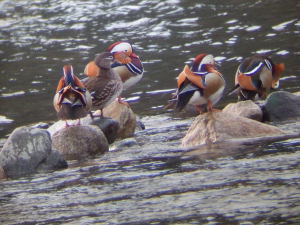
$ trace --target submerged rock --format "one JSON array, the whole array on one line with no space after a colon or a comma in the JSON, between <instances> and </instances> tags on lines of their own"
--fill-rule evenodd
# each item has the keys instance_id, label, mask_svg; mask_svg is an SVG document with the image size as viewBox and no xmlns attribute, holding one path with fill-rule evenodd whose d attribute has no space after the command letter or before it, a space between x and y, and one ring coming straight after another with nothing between
<instances>
[{"instance_id":1,"label":"submerged rock","mask_svg":"<svg viewBox=\"0 0 300 225\"><path fill-rule=\"evenodd\" d=\"M93 125L89 125L85 126L81 125L79 126L72 126L66 127L53 134L52 139L52 147L62 153L66 160L74 160L74 159L78 160L90 157L91 156L95 156L96 154L103 153L109 150L108 142L106 138L101 129Z\"/></svg>"},{"instance_id":2,"label":"submerged rock","mask_svg":"<svg viewBox=\"0 0 300 225\"><path fill-rule=\"evenodd\" d=\"M119 138L123 138L132 137L134 134L136 127L136 117L129 105L120 103L118 101L114 101L113 103L108 106L103 110L103 114L105 117L109 117L119 122L120 128L119 126L118 136Z\"/></svg>"},{"instance_id":3,"label":"submerged rock","mask_svg":"<svg viewBox=\"0 0 300 225\"><path fill-rule=\"evenodd\" d=\"M126 138L128 139L124 139L116 142L113 147L115 149L113 150L120 149L129 148L135 146L139 146L139 145L136 139L134 138Z\"/></svg>"},{"instance_id":4,"label":"submerged rock","mask_svg":"<svg viewBox=\"0 0 300 225\"><path fill-rule=\"evenodd\" d=\"M264 105L263 104L264 115L266 119L266 120L273 121L281 121L296 118L300 118L300 95L293 94L285 91L278 91L270 94L267 98Z\"/></svg>"},{"instance_id":5,"label":"submerged rock","mask_svg":"<svg viewBox=\"0 0 300 225\"><path fill-rule=\"evenodd\" d=\"M284 134L284 132L278 128L270 125L264 124L260 122L254 120L224 112L215 112L211 113L207 113L197 116L182 141L182 147L190 147L197 146L203 144L207 144L214 143L218 141L224 141L229 139L268 136Z\"/></svg>"},{"instance_id":6,"label":"submerged rock","mask_svg":"<svg viewBox=\"0 0 300 225\"><path fill-rule=\"evenodd\" d=\"M263 117L263 113L260 107L252 101L250 100L246 100L248 101L242 101L235 103L231 103L226 106L222 111L226 113L228 113L244 117L255 120L260 121L262 121Z\"/></svg>"},{"instance_id":7,"label":"submerged rock","mask_svg":"<svg viewBox=\"0 0 300 225\"><path fill-rule=\"evenodd\" d=\"M15 129L9 137L4 145L0 154L0 167L2 167L6 177L17 177L27 175L42 170L49 170L65 168L67 167L67 163L59 153L55 151L52 151L51 144L51 139L49 134L46 130L37 128L29 127L20 127Z\"/></svg>"}]
</instances>

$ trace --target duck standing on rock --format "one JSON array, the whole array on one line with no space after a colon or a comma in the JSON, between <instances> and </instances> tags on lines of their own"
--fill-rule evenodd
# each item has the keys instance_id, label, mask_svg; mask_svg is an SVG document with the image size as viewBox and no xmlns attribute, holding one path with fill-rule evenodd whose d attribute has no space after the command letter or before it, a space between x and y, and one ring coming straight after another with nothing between
<instances>
[{"instance_id":1,"label":"duck standing on rock","mask_svg":"<svg viewBox=\"0 0 300 225\"><path fill-rule=\"evenodd\" d=\"M263 55L255 55L250 57L245 58L241 63L238 68L235 77L235 86L233 91L231 91L229 95L234 93L238 93L239 100L253 100L257 94L261 99L265 99L270 90L279 87L279 81L281 74L285 69L285 65L282 63L278 64L274 64L272 60L268 57Z\"/></svg>"},{"instance_id":2,"label":"duck standing on rock","mask_svg":"<svg viewBox=\"0 0 300 225\"><path fill-rule=\"evenodd\" d=\"M141 80L144 70L142 63L138 55L135 54L131 44L127 42L120 41L114 43L107 48L106 51L112 53L113 57L113 62L111 67L120 77L123 83L123 90L126 90L134 85ZM98 70L94 60L87 64L85 71L86 76L95 76Z\"/></svg>"},{"instance_id":3,"label":"duck standing on rock","mask_svg":"<svg viewBox=\"0 0 300 225\"><path fill-rule=\"evenodd\" d=\"M92 104L92 100L90 94L86 89L84 85L79 79L78 77L74 75L72 65L65 65L63 68L64 75L60 80L58 84L55 96L53 101L54 107L57 112L58 118L63 120L72 120L79 119L78 125L80 123L80 118L84 117L90 112ZM66 126L69 126L67 122L66 122Z\"/></svg>"},{"instance_id":4,"label":"duck standing on rock","mask_svg":"<svg viewBox=\"0 0 300 225\"><path fill-rule=\"evenodd\" d=\"M144 71L142 63L138 55L137 56L134 52L131 44L127 42L123 42L121 41L113 44L108 47L107 51L111 52L113 54L114 58L114 62L112 65L113 70L121 77L123 83L124 89L125 90L133 86L138 82L141 80Z\"/></svg>"},{"instance_id":5,"label":"duck standing on rock","mask_svg":"<svg viewBox=\"0 0 300 225\"><path fill-rule=\"evenodd\" d=\"M103 116L103 111L102 113L103 108L107 106L111 103L118 97L119 97L123 90L123 84L121 78L112 70L111 66L113 62L113 54L109 52L105 52L96 56L95 60L89 63L86 67L84 73L89 77L83 80L83 82L86 87L90 92L92 97L93 108L101 111L101 116Z\"/></svg>"},{"instance_id":6,"label":"duck standing on rock","mask_svg":"<svg viewBox=\"0 0 300 225\"><path fill-rule=\"evenodd\" d=\"M216 68L216 64L213 56L209 54L199 54L193 61L190 68L187 64L179 75L177 79L177 83L178 87L176 93L176 109L180 111L188 104L195 105L199 113L203 113L202 106L206 104L206 108L209 112L213 111L213 107L221 98L223 94L225 87L225 81L222 75Z\"/></svg>"}]
</instances>

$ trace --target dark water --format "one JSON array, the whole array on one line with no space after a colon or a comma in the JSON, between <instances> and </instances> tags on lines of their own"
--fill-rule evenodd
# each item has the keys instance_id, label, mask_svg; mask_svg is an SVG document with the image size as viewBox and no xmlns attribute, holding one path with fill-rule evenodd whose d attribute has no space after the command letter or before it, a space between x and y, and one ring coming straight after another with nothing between
<instances>
[{"instance_id":1,"label":"dark water","mask_svg":"<svg viewBox=\"0 0 300 225\"><path fill-rule=\"evenodd\" d=\"M298 0L280 1L248 1L244 3L235 0L222 2L209 0L198 3L194 1L173 0L165 1L116 1L24 1L1 1L0 3L0 84L0 99L1 103L0 116L0 136L7 134L15 127L40 121L54 121L56 117L52 104L52 99L58 81L62 73L62 65L67 62L74 65L75 73L80 76L87 62L113 42L121 40L130 40L143 61L146 71L143 79L138 85L123 95L137 100L133 106L136 113L146 115L161 114L161 106L165 104L169 96L165 91L177 87L175 78L183 67L185 63L200 53L206 52L214 55L220 64L220 68L226 79L228 88L232 87L234 74L240 60L254 53L271 53L275 62L285 62L287 68L281 83L281 89L292 91L298 91L300 85L299 71L300 37L299 4ZM236 99L224 98L220 104L231 101Z\"/></svg>"},{"instance_id":2,"label":"dark water","mask_svg":"<svg viewBox=\"0 0 300 225\"><path fill-rule=\"evenodd\" d=\"M131 142L127 141L128 147L123 143L116 143L107 154L84 163L72 162L68 169L51 173L44 173L25 178L0 182L0 224L7 224L299 224L300 218L300 179L299 175L300 163L300 139L274 143L266 146L259 146L233 150L223 146L222 151L211 149L205 152L194 151L187 152L179 148L180 139L189 125L190 120L177 120L173 121L167 116L144 117L144 121L148 129L137 133L135 138Z\"/></svg>"},{"instance_id":3,"label":"dark water","mask_svg":"<svg viewBox=\"0 0 300 225\"><path fill-rule=\"evenodd\" d=\"M118 0L108 1L67 1L59 0L49 1L1 0L0 6L0 139L17 127L34 123L55 121L56 117L52 104L53 95L64 64L71 63L77 75L81 76L86 63L113 42L121 40L130 40L144 63L145 71L143 80L136 86L123 95L132 100L132 107L146 125L147 130L139 133L132 141L132 147L119 147L103 156L84 164L74 162L69 169L0 183L0 224L34 223L43 224L190 224L298 224L300 208L300 141L296 139L234 152L229 155L188 153L179 147L180 140L192 120L179 120L164 112L162 108L169 97L170 91L176 87L176 77L185 64L196 55L204 52L213 54L220 65L219 69L224 74L229 90L233 85L234 73L241 59L255 53L270 53L275 62L284 62L287 66L278 90L296 91L300 90L299 65L300 45L300 4L298 0L278 1L239 1L235 0L221 1L191 1L177 0L155 1ZM218 106L235 101L234 97L224 97ZM230 150L224 146L225 152Z\"/></svg>"}]
</instances>

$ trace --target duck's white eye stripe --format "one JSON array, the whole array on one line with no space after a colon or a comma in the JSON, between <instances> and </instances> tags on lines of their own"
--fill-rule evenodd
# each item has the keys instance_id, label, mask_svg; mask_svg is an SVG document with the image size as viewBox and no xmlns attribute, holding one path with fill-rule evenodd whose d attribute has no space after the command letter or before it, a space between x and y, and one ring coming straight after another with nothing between
<instances>
[{"instance_id":1,"label":"duck's white eye stripe","mask_svg":"<svg viewBox=\"0 0 300 225\"><path fill-rule=\"evenodd\" d=\"M248 75L253 75L254 74L258 71L259 71L261 67L263 64L261 61L258 65L258 66L255 67L255 68L250 71L244 73L244 74L250 76Z\"/></svg>"},{"instance_id":2,"label":"duck's white eye stripe","mask_svg":"<svg viewBox=\"0 0 300 225\"><path fill-rule=\"evenodd\" d=\"M125 65L127 66L127 67L132 73L137 74L142 74L143 72L143 70L142 70L136 66L132 63L129 63Z\"/></svg>"},{"instance_id":3,"label":"duck's white eye stripe","mask_svg":"<svg viewBox=\"0 0 300 225\"><path fill-rule=\"evenodd\" d=\"M268 69L272 71L272 65L269 60L265 59L264 62L265 60L266 65L268 68Z\"/></svg>"}]
</instances>

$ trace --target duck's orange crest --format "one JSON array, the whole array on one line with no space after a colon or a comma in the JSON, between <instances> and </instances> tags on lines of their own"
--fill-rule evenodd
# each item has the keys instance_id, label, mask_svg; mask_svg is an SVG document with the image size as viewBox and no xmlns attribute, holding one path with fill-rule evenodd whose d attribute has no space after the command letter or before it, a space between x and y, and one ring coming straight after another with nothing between
<instances>
[{"instance_id":1,"label":"duck's orange crest","mask_svg":"<svg viewBox=\"0 0 300 225\"><path fill-rule=\"evenodd\" d=\"M204 86L202 78L203 77L195 75L186 64L182 72L179 74L177 82L178 84L178 88L180 87L185 80L186 79L187 79L191 82L196 85L200 88L205 88L205 84Z\"/></svg>"},{"instance_id":2,"label":"duck's orange crest","mask_svg":"<svg viewBox=\"0 0 300 225\"><path fill-rule=\"evenodd\" d=\"M131 62L132 61L128 54L130 53L124 52L117 52L115 53L114 54L114 58L119 62L123 64L127 64Z\"/></svg>"},{"instance_id":3,"label":"duck's orange crest","mask_svg":"<svg viewBox=\"0 0 300 225\"><path fill-rule=\"evenodd\" d=\"M239 73L237 77L237 80L241 88L251 91L256 91L257 89L253 84L252 79L251 77L241 73Z\"/></svg>"},{"instance_id":4,"label":"duck's orange crest","mask_svg":"<svg viewBox=\"0 0 300 225\"><path fill-rule=\"evenodd\" d=\"M275 67L276 72L280 74L285 70L285 64L283 63L278 63L280 64L276 64Z\"/></svg>"},{"instance_id":5,"label":"duck's orange crest","mask_svg":"<svg viewBox=\"0 0 300 225\"><path fill-rule=\"evenodd\" d=\"M272 88L277 88L279 85L279 80L283 71L285 70L285 64L283 63L279 63L281 64L276 64L275 67L275 71L273 75Z\"/></svg>"},{"instance_id":6,"label":"duck's orange crest","mask_svg":"<svg viewBox=\"0 0 300 225\"><path fill-rule=\"evenodd\" d=\"M217 75L222 76L222 74L216 69L214 65L206 65L207 71L207 72L212 73L219 74Z\"/></svg>"}]
</instances>

